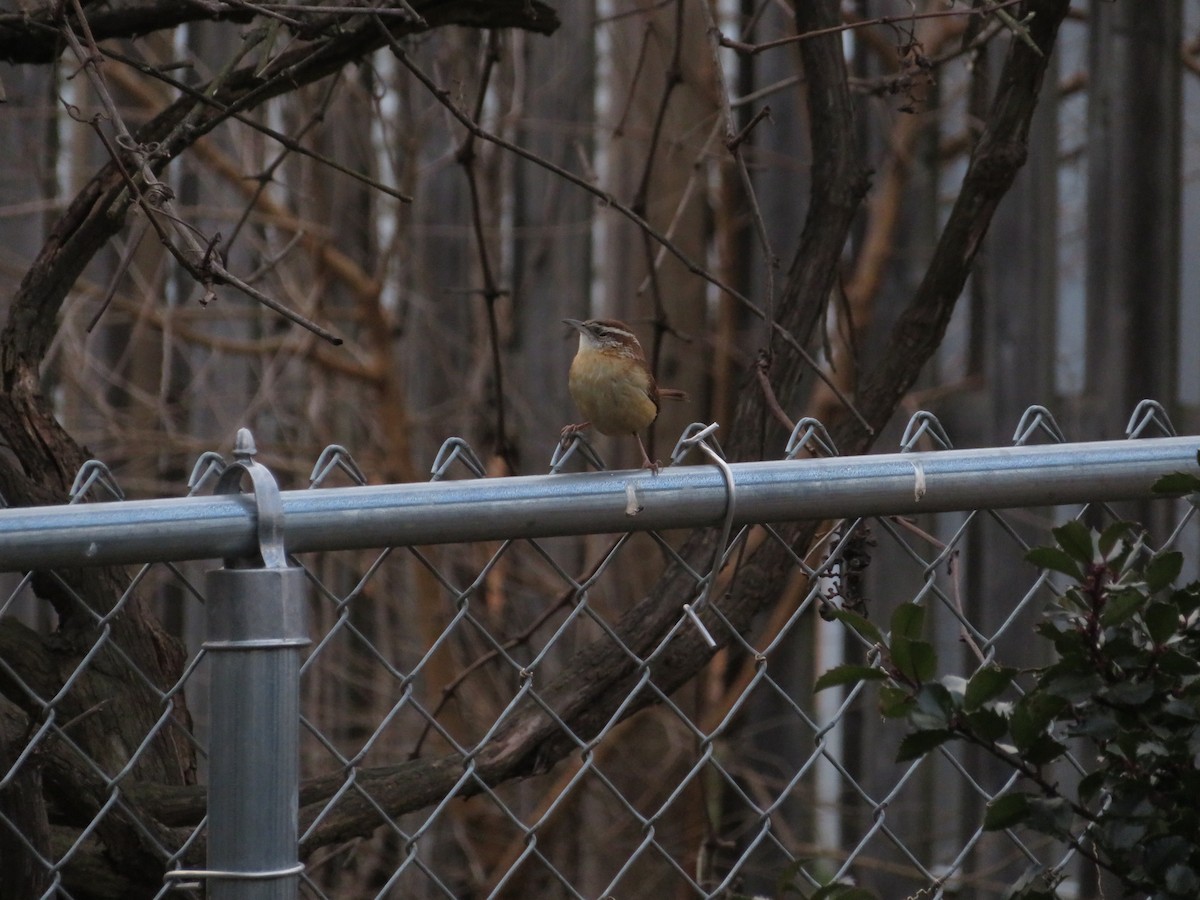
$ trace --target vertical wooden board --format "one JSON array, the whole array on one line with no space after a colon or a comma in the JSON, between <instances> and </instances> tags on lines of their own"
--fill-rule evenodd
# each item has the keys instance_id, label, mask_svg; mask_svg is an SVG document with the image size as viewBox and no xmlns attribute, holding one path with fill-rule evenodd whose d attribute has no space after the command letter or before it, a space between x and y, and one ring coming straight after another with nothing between
<instances>
[{"instance_id":1,"label":"vertical wooden board","mask_svg":"<svg viewBox=\"0 0 1200 900\"><path fill-rule=\"evenodd\" d=\"M577 345L577 335L560 322L564 317L588 319L596 265L591 252L598 205L593 196L530 161L517 160L513 169L512 294L512 339L504 359L509 367L509 417L522 473L545 472L562 427L579 419L567 392L567 370ZM536 35L514 36L514 64L521 69L524 94L519 100L524 113L516 127L515 142L557 165L585 177L594 168L595 96L595 12L590 4L569 4L560 10L564 25L552 39Z\"/></svg>"},{"instance_id":2,"label":"vertical wooden board","mask_svg":"<svg viewBox=\"0 0 1200 900\"><path fill-rule=\"evenodd\" d=\"M1088 300L1086 390L1077 440L1121 433L1135 404L1146 397L1158 399L1170 409L1174 405L1177 356L1175 342L1178 301L1181 136L1181 69L1182 7L1178 0L1145 5L1101 4L1095 9L1090 34L1088 140Z\"/></svg>"}]
</instances>

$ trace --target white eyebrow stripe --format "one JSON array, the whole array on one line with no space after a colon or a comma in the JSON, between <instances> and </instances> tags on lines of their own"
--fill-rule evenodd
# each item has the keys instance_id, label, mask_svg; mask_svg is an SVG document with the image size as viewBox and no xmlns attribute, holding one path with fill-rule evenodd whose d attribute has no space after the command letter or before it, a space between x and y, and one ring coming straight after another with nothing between
<instances>
[{"instance_id":1,"label":"white eyebrow stripe","mask_svg":"<svg viewBox=\"0 0 1200 900\"><path fill-rule=\"evenodd\" d=\"M636 336L631 332L621 328L607 325L596 324L592 328L599 334L618 335L637 339Z\"/></svg>"}]
</instances>

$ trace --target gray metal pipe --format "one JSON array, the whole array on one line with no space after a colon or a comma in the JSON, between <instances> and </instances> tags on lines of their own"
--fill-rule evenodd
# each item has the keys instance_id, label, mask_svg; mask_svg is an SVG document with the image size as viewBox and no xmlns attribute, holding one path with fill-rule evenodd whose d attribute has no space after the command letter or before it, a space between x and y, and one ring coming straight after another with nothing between
<instances>
[{"instance_id":1,"label":"gray metal pipe","mask_svg":"<svg viewBox=\"0 0 1200 900\"><path fill-rule=\"evenodd\" d=\"M1180 471L1200 475L1200 437L1185 437L978 449L732 464L734 524L810 519L1142 499L1152 497L1151 485L1162 475ZM713 465L666 468L657 476L637 471L550 475L428 483L289 491L281 494L284 539L288 552L298 552L691 527L722 524L730 497L720 470ZM253 497L224 495L0 510L0 570L250 556L258 546Z\"/></svg>"},{"instance_id":2,"label":"gray metal pipe","mask_svg":"<svg viewBox=\"0 0 1200 900\"><path fill-rule=\"evenodd\" d=\"M204 885L209 900L295 900L303 867L298 858L299 734L299 678L302 650L309 642L305 620L307 576L302 567L288 567L283 543L280 495L272 474L253 459L256 451L250 431L240 429L234 453L236 461L224 470L215 489L218 496L234 496L245 478L251 481L254 493L244 497L256 508L254 548L240 559L227 559L225 567L207 572L205 585L207 634L204 646L210 665L209 774L207 818L207 868L170 870L164 877L181 885Z\"/></svg>"},{"instance_id":3,"label":"gray metal pipe","mask_svg":"<svg viewBox=\"0 0 1200 900\"><path fill-rule=\"evenodd\" d=\"M299 719L299 674L302 650L309 642L305 620L307 578L302 568L224 568L208 572L206 581L207 639L203 645L211 658L207 869L188 874L206 882L209 900L293 900L298 895L299 875L303 869L298 860Z\"/></svg>"}]
</instances>

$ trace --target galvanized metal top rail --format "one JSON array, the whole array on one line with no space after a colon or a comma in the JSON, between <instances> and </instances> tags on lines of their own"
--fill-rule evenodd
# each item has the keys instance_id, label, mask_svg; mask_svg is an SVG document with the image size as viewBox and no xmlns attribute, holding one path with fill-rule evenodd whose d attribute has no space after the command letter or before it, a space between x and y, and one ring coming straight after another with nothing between
<instances>
[{"instance_id":1,"label":"galvanized metal top rail","mask_svg":"<svg viewBox=\"0 0 1200 900\"><path fill-rule=\"evenodd\" d=\"M732 503L732 525L807 519L1132 500L1153 497L1151 486L1160 476L1174 472L1199 473L1200 436L1162 438L729 464L730 483L718 465L671 467L656 476L644 471L619 471L286 491L281 494L282 534L289 553L721 525ZM256 506L250 494L0 509L0 571L19 571L33 568L250 557L259 546Z\"/></svg>"}]
</instances>

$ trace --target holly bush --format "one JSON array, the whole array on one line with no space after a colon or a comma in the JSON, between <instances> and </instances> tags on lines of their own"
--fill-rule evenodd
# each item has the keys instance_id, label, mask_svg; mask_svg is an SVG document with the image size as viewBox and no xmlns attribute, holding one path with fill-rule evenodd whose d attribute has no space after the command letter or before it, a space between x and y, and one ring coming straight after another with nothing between
<instances>
[{"instance_id":1,"label":"holly bush","mask_svg":"<svg viewBox=\"0 0 1200 900\"><path fill-rule=\"evenodd\" d=\"M1129 893L1167 899L1200 897L1200 582L1175 587L1184 560L1179 552L1150 552L1140 527L1123 521L1096 532L1073 520L1054 530L1055 545L1031 550L1026 557L1033 564L1066 579L1035 629L1055 650L1052 664L1025 671L988 662L968 677L940 675L934 646L924 638L925 608L908 602L894 610L887 633L854 611L833 613L875 646L875 665L844 665L824 673L815 688L878 680L881 714L907 723L909 729L898 750L898 761L918 759L951 740L977 746L1021 775L1018 788L996 797L987 807L983 826L989 830L1024 827L1066 843L1118 879ZM1013 898L1053 898L1059 875L1031 870L1012 890ZM1068 789L1054 775L1068 748L1085 773ZM1175 494L1200 487L1192 476L1173 476L1160 487Z\"/></svg>"}]
</instances>

